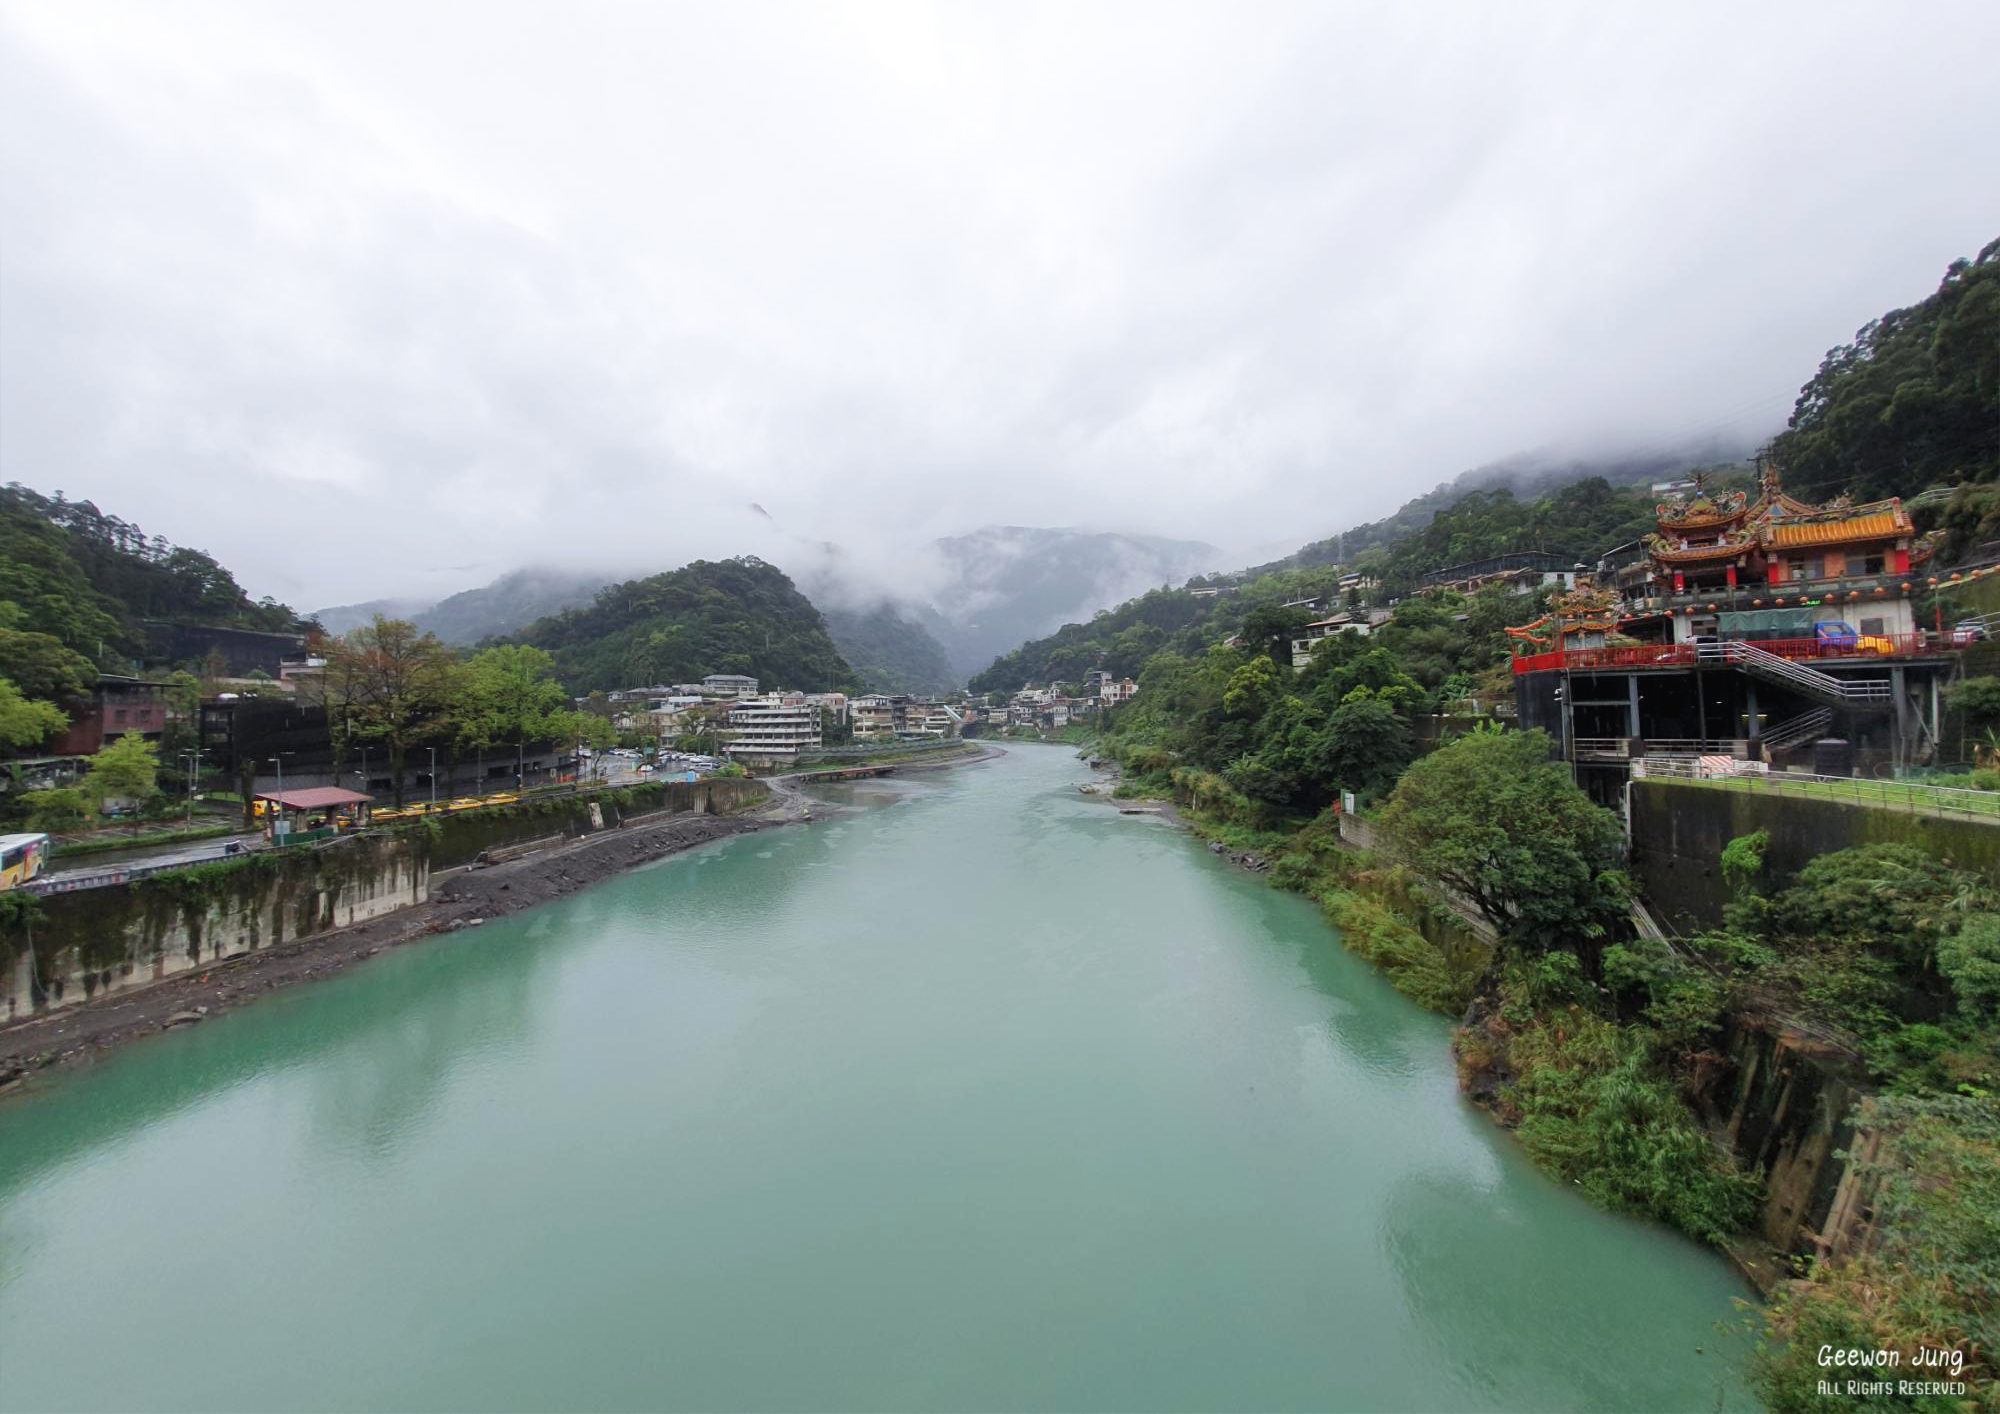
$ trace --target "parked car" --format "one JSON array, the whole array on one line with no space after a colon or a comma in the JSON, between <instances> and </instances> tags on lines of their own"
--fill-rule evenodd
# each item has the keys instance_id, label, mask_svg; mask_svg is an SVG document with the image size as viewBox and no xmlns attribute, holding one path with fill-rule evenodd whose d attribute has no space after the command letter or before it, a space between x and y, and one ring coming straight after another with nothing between
<instances>
[{"instance_id":1,"label":"parked car","mask_svg":"<svg viewBox=\"0 0 2000 1414\"><path fill-rule=\"evenodd\" d=\"M1954 645L1963 645L1986 641L1989 636L1988 628L1982 619L1969 619L1956 622L1951 629L1951 640Z\"/></svg>"},{"instance_id":2,"label":"parked car","mask_svg":"<svg viewBox=\"0 0 2000 1414\"><path fill-rule=\"evenodd\" d=\"M1861 634L1845 621L1821 621L1814 624L1815 638L1820 644L1859 653L1893 654L1894 646L1891 640L1882 636Z\"/></svg>"}]
</instances>

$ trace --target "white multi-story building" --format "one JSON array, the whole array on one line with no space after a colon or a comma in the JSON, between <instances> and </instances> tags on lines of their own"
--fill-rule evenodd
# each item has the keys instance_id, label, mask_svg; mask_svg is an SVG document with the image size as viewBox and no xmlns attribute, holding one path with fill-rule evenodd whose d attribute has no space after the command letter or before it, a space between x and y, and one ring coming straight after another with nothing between
<instances>
[{"instance_id":1,"label":"white multi-story building","mask_svg":"<svg viewBox=\"0 0 2000 1414\"><path fill-rule=\"evenodd\" d=\"M1325 638L1351 630L1365 637L1371 632L1373 625L1366 614L1345 612L1305 625L1300 635L1291 640L1292 662L1295 671L1302 671L1310 662L1313 653Z\"/></svg>"},{"instance_id":2,"label":"white multi-story building","mask_svg":"<svg viewBox=\"0 0 2000 1414\"><path fill-rule=\"evenodd\" d=\"M739 702L729 711L728 724L732 736L723 749L730 757L775 762L794 760L801 751L818 750L822 744L820 708L800 698L792 700L771 696Z\"/></svg>"},{"instance_id":3,"label":"white multi-story building","mask_svg":"<svg viewBox=\"0 0 2000 1414\"><path fill-rule=\"evenodd\" d=\"M756 698L759 694L759 683L756 678L739 674L712 674L705 677L700 685L700 692L704 697L728 700L743 700Z\"/></svg>"},{"instance_id":4,"label":"white multi-story building","mask_svg":"<svg viewBox=\"0 0 2000 1414\"><path fill-rule=\"evenodd\" d=\"M870 694L852 699L849 706L853 735L856 740L876 740L893 739L898 733L908 702L908 697L880 694Z\"/></svg>"},{"instance_id":5,"label":"white multi-story building","mask_svg":"<svg viewBox=\"0 0 2000 1414\"><path fill-rule=\"evenodd\" d=\"M959 734L962 723L960 715L947 704L912 702L907 709L904 730L905 734L932 737L953 737Z\"/></svg>"}]
</instances>

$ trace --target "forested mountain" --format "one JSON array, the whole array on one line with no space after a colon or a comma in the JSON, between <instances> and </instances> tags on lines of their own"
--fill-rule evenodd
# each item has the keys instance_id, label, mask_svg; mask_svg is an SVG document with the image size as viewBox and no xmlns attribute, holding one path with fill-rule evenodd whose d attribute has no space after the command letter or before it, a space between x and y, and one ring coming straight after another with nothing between
<instances>
[{"instance_id":1,"label":"forested mountain","mask_svg":"<svg viewBox=\"0 0 2000 1414\"><path fill-rule=\"evenodd\" d=\"M864 684L834 646L820 613L780 570L752 556L713 562L699 560L678 570L604 587L589 605L537 621L519 634L520 640L551 651L564 682L576 693L693 680L712 673L747 673L766 686L812 691L857 690Z\"/></svg>"},{"instance_id":2,"label":"forested mountain","mask_svg":"<svg viewBox=\"0 0 2000 1414\"><path fill-rule=\"evenodd\" d=\"M1197 599L1187 588L1161 589L1017 647L971 678L974 691L1015 690L1027 682L1078 681L1093 667L1136 676L1152 653L1168 648L1190 655L1236 631L1256 609L1306 597L1335 595L1340 570L1327 562L1310 559L1257 571L1214 598ZM1651 529L1657 499L1648 482L1619 487L1595 476L1528 499L1506 489L1469 491L1385 548L1378 545L1349 557L1350 563L1368 566L1382 581L1384 597L1404 593L1430 571L1513 550L1545 548L1585 560ZM1718 486L1750 478L1748 468L1713 468ZM1299 624L1311 616L1293 613Z\"/></svg>"},{"instance_id":3,"label":"forested mountain","mask_svg":"<svg viewBox=\"0 0 2000 1414\"><path fill-rule=\"evenodd\" d=\"M1788 490L1807 499L1824 499L1845 490L1860 500L1913 495L1935 485L2000 479L2000 240L1994 240L1971 261L1954 261L1936 292L1918 304L1884 314L1859 330L1853 342L1833 349L1802 390L1787 428L1771 448Z\"/></svg>"},{"instance_id":4,"label":"forested mountain","mask_svg":"<svg viewBox=\"0 0 2000 1414\"><path fill-rule=\"evenodd\" d=\"M1213 567L1220 552L1203 543L1144 536L1024 527L987 527L967 535L939 539L928 548L943 574L930 599L939 620L929 625L960 674L973 672L1010 647L1154 586L1181 583L1190 575Z\"/></svg>"},{"instance_id":5,"label":"forested mountain","mask_svg":"<svg viewBox=\"0 0 2000 1414\"><path fill-rule=\"evenodd\" d=\"M511 572L482 587L458 593L415 615L414 623L452 645L472 645L491 638L517 633L535 621L588 604L606 581L606 576L532 567Z\"/></svg>"},{"instance_id":6,"label":"forested mountain","mask_svg":"<svg viewBox=\"0 0 2000 1414\"><path fill-rule=\"evenodd\" d=\"M1746 444L1695 442L1673 453L1558 460L1530 457L1515 458L1469 470L1406 503L1389 516L1308 544L1289 556L1231 575L1208 576L1203 582L1223 582L1291 568L1354 561L1372 549L1384 551L1426 531L1437 518L1479 493L1495 505L1510 502L1525 509L1540 506L1564 487L1595 481L1638 494L1657 481L1677 478L1699 467L1733 466L1751 449ZM1560 519L1567 506L1553 519L1496 522L1497 535L1477 539L1484 548L1426 565L1427 569L1508 551L1541 549L1564 554L1592 553L1603 528L1594 523L1578 525Z\"/></svg>"},{"instance_id":7,"label":"forested mountain","mask_svg":"<svg viewBox=\"0 0 2000 1414\"><path fill-rule=\"evenodd\" d=\"M846 607L825 609L824 615L831 638L841 654L868 687L876 691L932 695L951 691L960 681L940 643L909 610L885 601L866 609Z\"/></svg>"},{"instance_id":8,"label":"forested mountain","mask_svg":"<svg viewBox=\"0 0 2000 1414\"><path fill-rule=\"evenodd\" d=\"M8 614L15 630L51 636L67 648L108 664L145 653L144 621L157 620L275 632L296 631L301 622L291 609L268 598L252 601L228 571L207 554L146 535L138 526L101 512L90 502L47 497L16 483L0 489L0 601L15 606Z\"/></svg>"},{"instance_id":9,"label":"forested mountain","mask_svg":"<svg viewBox=\"0 0 2000 1414\"><path fill-rule=\"evenodd\" d=\"M325 607L314 611L308 616L330 636L343 636L352 630L370 624L377 615L386 619L411 621L432 606L427 600L406 598L383 598L356 603Z\"/></svg>"}]
</instances>

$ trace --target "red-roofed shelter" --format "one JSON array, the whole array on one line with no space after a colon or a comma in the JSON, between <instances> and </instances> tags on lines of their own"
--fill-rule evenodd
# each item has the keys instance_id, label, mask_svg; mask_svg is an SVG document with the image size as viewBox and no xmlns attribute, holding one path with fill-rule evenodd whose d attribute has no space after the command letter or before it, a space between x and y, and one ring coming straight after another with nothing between
<instances>
[{"instance_id":1,"label":"red-roofed shelter","mask_svg":"<svg viewBox=\"0 0 2000 1414\"><path fill-rule=\"evenodd\" d=\"M259 793L258 800L270 802L273 810L273 837L288 842L324 838L339 832L364 827L374 798L364 793L328 786Z\"/></svg>"}]
</instances>

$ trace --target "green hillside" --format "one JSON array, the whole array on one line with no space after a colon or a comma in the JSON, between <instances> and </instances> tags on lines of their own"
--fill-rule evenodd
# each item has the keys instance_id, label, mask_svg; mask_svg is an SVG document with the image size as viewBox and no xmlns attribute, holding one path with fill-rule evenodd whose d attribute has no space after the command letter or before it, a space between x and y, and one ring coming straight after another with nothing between
<instances>
[{"instance_id":1,"label":"green hillside","mask_svg":"<svg viewBox=\"0 0 2000 1414\"><path fill-rule=\"evenodd\" d=\"M1076 681L1099 666L1119 676L1137 676L1153 654L1166 650L1190 656L1244 628L1258 610L1273 610L1287 601L1318 596L1335 608L1342 566L1312 560L1302 564L1281 562L1212 598L1197 598L1187 589L1160 589L1016 648L970 679L974 691L1012 691L1029 682ZM1646 483L1615 487L1601 477L1591 477L1527 499L1506 488L1470 491L1392 544L1350 556L1350 565L1366 568L1383 582L1378 598L1405 594L1432 570L1516 550L1547 549L1586 558L1652 529L1656 497ZM1463 666L1453 654L1421 651L1430 686ZM1295 609L1263 619L1270 632L1304 623L1316 615ZM1748 469L1732 469L1728 474L1748 478Z\"/></svg>"},{"instance_id":2,"label":"green hillside","mask_svg":"<svg viewBox=\"0 0 2000 1414\"><path fill-rule=\"evenodd\" d=\"M698 561L676 570L603 588L589 605L537 621L522 632L520 640L551 651L564 681L574 693L694 680L712 673L746 673L768 687L815 691L860 689L862 681L834 646L822 616L781 571L753 556L714 562Z\"/></svg>"},{"instance_id":3,"label":"green hillside","mask_svg":"<svg viewBox=\"0 0 2000 1414\"><path fill-rule=\"evenodd\" d=\"M2000 480L2000 240L1994 240L1973 259L1953 262L1936 292L1916 305L1884 314L1860 329L1852 343L1832 349L1802 391L1786 431L1775 440L1772 451L1789 491L1809 499L1824 499L1845 490L1860 500L1914 495L1934 485Z\"/></svg>"},{"instance_id":4,"label":"green hillside","mask_svg":"<svg viewBox=\"0 0 2000 1414\"><path fill-rule=\"evenodd\" d=\"M868 609L836 608L824 611L832 640L866 685L874 691L930 695L948 692L959 682L942 644L907 612L885 602Z\"/></svg>"}]
</instances>

